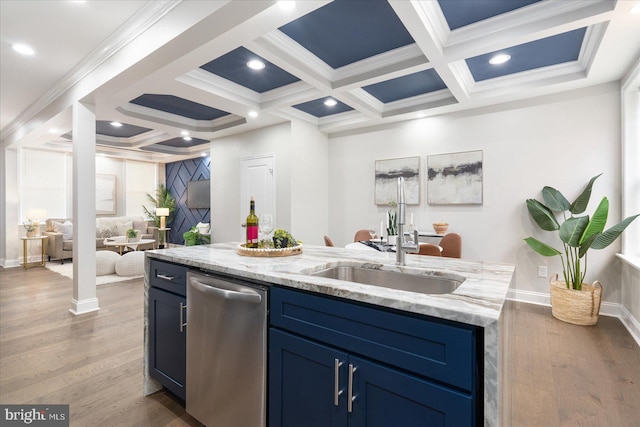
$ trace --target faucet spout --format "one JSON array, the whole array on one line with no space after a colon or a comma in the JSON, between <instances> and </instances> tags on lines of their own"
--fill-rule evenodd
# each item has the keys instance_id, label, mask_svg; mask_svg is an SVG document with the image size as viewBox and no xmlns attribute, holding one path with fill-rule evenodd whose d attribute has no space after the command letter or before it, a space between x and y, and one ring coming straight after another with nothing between
<instances>
[{"instance_id":1,"label":"faucet spout","mask_svg":"<svg viewBox=\"0 0 640 427\"><path fill-rule=\"evenodd\" d=\"M398 235L396 249L396 265L405 265L405 252L419 252L418 231L414 229L414 244L409 244L405 243L404 232L404 227L406 219L405 206L404 177L399 177L397 185L398 197L398 206L397 229Z\"/></svg>"}]
</instances>

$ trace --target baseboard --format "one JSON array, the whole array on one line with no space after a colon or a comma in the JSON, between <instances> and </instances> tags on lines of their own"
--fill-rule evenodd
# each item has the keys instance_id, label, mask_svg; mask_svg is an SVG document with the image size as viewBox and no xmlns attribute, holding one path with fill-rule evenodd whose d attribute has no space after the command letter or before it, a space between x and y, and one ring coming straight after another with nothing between
<instances>
[{"instance_id":1,"label":"baseboard","mask_svg":"<svg viewBox=\"0 0 640 427\"><path fill-rule=\"evenodd\" d=\"M615 317L619 318L636 342L640 347L640 324L622 304L607 302L601 302L600 315ZM550 295L546 293L513 289L510 289L507 296L507 299L515 301L538 305L551 306L550 301Z\"/></svg>"},{"instance_id":2,"label":"baseboard","mask_svg":"<svg viewBox=\"0 0 640 427\"><path fill-rule=\"evenodd\" d=\"M20 259L15 259L11 260L7 259L4 259L2 263L2 267L6 268L10 268L15 267L22 266L22 260Z\"/></svg>"}]
</instances>

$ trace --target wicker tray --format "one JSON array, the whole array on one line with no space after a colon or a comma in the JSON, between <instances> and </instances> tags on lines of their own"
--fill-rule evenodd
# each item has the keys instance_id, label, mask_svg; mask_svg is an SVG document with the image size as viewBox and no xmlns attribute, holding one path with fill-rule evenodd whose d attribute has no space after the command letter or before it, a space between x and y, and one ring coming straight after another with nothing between
<instances>
[{"instance_id":1,"label":"wicker tray","mask_svg":"<svg viewBox=\"0 0 640 427\"><path fill-rule=\"evenodd\" d=\"M272 248L247 248L244 243L237 246L237 253L242 256L261 257L282 257L287 256L298 255L302 253L302 245L291 247L278 249Z\"/></svg>"}]
</instances>

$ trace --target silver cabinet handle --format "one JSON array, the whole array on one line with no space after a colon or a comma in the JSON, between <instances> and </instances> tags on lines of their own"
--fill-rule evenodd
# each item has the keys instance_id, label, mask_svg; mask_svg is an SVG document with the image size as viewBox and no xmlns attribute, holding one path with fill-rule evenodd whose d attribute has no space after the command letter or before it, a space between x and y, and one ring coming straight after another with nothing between
<instances>
[{"instance_id":1,"label":"silver cabinet handle","mask_svg":"<svg viewBox=\"0 0 640 427\"><path fill-rule=\"evenodd\" d=\"M353 395L353 378L355 371L356 373L357 368L352 365L354 364L349 364L349 371L348 392L348 396L347 401L348 407L348 411L350 414L353 410L353 402L356 398L357 397Z\"/></svg>"},{"instance_id":2,"label":"silver cabinet handle","mask_svg":"<svg viewBox=\"0 0 640 427\"><path fill-rule=\"evenodd\" d=\"M183 311L188 307L181 302L180 302L180 308L179 321L180 323L179 328L180 332L183 332L184 331L184 327L188 324L184 321Z\"/></svg>"},{"instance_id":3,"label":"silver cabinet handle","mask_svg":"<svg viewBox=\"0 0 640 427\"><path fill-rule=\"evenodd\" d=\"M343 390L340 390L339 385L339 368L342 366L343 362L340 362L338 358L334 359L334 404L335 406L339 406L339 396L342 394Z\"/></svg>"},{"instance_id":4,"label":"silver cabinet handle","mask_svg":"<svg viewBox=\"0 0 640 427\"><path fill-rule=\"evenodd\" d=\"M190 277L190 282L193 288L201 292L211 294L223 299L241 301L248 303L257 304L261 302L262 298L259 293L249 290L243 292L224 289L208 285Z\"/></svg>"},{"instance_id":5,"label":"silver cabinet handle","mask_svg":"<svg viewBox=\"0 0 640 427\"><path fill-rule=\"evenodd\" d=\"M166 280L171 281L175 279L175 276L170 276L162 274L157 274L156 277Z\"/></svg>"}]
</instances>

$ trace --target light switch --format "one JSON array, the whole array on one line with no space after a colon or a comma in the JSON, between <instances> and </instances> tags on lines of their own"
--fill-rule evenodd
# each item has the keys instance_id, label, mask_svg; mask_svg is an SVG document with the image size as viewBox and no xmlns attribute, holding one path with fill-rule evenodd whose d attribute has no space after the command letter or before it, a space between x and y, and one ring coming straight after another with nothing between
<instances>
[{"instance_id":1,"label":"light switch","mask_svg":"<svg viewBox=\"0 0 640 427\"><path fill-rule=\"evenodd\" d=\"M542 278L544 278L548 277L548 271L547 266L538 266L538 276Z\"/></svg>"}]
</instances>

